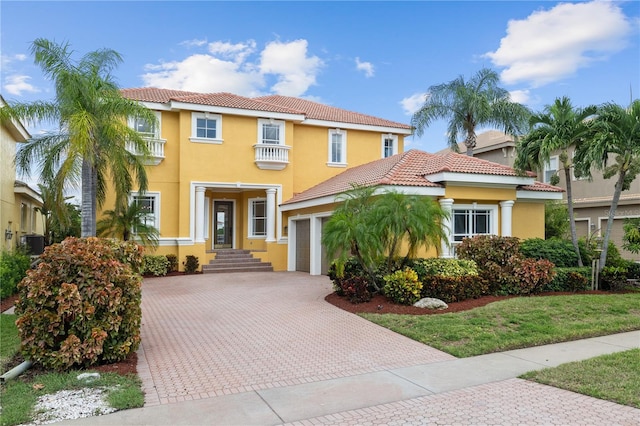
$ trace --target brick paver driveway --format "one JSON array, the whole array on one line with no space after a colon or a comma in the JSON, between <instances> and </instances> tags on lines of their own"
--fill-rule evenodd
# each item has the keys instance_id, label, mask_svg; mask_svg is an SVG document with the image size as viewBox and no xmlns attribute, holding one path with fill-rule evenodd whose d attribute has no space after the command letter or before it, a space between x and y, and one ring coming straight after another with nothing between
<instances>
[{"instance_id":1,"label":"brick paver driveway","mask_svg":"<svg viewBox=\"0 0 640 426\"><path fill-rule=\"evenodd\" d=\"M142 346L139 352L138 372L143 382L147 406L292 385L453 359L452 356L406 338L339 309L324 301L324 297L332 291L330 280L326 276L314 277L304 273L279 272L263 273L206 274L148 279L144 281L142 292Z\"/></svg>"}]
</instances>

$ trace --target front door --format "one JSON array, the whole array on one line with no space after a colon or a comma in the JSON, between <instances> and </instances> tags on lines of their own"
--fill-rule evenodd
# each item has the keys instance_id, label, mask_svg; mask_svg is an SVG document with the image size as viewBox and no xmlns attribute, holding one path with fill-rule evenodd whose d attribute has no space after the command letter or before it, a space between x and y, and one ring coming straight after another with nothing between
<instances>
[{"instance_id":1,"label":"front door","mask_svg":"<svg viewBox=\"0 0 640 426\"><path fill-rule=\"evenodd\" d=\"M233 202L229 201L214 201L214 225L215 235L213 236L215 249L233 248Z\"/></svg>"}]
</instances>

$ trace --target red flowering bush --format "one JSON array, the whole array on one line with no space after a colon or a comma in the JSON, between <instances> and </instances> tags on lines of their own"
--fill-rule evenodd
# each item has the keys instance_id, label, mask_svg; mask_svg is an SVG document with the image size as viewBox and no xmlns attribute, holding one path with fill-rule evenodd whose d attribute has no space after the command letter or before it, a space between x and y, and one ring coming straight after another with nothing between
<instances>
[{"instance_id":1,"label":"red flowering bush","mask_svg":"<svg viewBox=\"0 0 640 426\"><path fill-rule=\"evenodd\" d=\"M27 276L18 284L19 298L16 304L17 324L21 339L21 347L24 357L49 369L64 370L76 366L87 366L118 361L137 349L140 343L141 304L141 284L142 248L133 242L119 242L111 240L94 238L69 238L60 243L47 247L37 268L29 271Z\"/></svg>"}]
</instances>

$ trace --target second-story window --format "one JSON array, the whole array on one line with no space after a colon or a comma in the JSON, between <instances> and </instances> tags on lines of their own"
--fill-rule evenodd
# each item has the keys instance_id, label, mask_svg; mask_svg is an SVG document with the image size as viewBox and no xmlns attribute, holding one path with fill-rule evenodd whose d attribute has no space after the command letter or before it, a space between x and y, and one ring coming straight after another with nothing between
<instances>
[{"instance_id":1,"label":"second-story window","mask_svg":"<svg viewBox=\"0 0 640 426\"><path fill-rule=\"evenodd\" d=\"M544 166L544 183L550 183L553 176L557 174L559 167L559 160L558 156L552 156L549 160Z\"/></svg>"},{"instance_id":2,"label":"second-story window","mask_svg":"<svg viewBox=\"0 0 640 426\"><path fill-rule=\"evenodd\" d=\"M154 111L156 118L156 122L154 123L148 121L141 118L131 118L129 121L129 126L139 133L144 137L148 138L159 139L161 138L160 132L161 124L160 126L161 115L159 111Z\"/></svg>"},{"instance_id":3,"label":"second-story window","mask_svg":"<svg viewBox=\"0 0 640 426\"><path fill-rule=\"evenodd\" d=\"M346 131L339 129L333 129L329 131L329 142L328 149L329 153L328 164L342 166L346 165Z\"/></svg>"},{"instance_id":4,"label":"second-story window","mask_svg":"<svg viewBox=\"0 0 640 426\"><path fill-rule=\"evenodd\" d=\"M192 115L192 131L190 140L193 142L212 143L218 144L222 143L222 115L205 112L205 113L194 113Z\"/></svg>"},{"instance_id":5,"label":"second-story window","mask_svg":"<svg viewBox=\"0 0 640 426\"><path fill-rule=\"evenodd\" d=\"M382 144L381 148L382 158L386 158L391 156L397 154L398 152L397 136L392 134L382 134Z\"/></svg>"},{"instance_id":6,"label":"second-story window","mask_svg":"<svg viewBox=\"0 0 640 426\"><path fill-rule=\"evenodd\" d=\"M258 144L270 144L283 145L285 144L284 137L284 121L275 120L271 119L259 119L258 122Z\"/></svg>"}]
</instances>

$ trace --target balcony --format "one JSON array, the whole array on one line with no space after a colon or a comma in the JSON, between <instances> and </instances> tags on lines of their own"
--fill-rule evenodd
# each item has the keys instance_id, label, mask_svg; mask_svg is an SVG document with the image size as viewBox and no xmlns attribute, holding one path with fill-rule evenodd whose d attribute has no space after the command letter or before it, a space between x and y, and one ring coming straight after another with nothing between
<instances>
[{"instance_id":1,"label":"balcony","mask_svg":"<svg viewBox=\"0 0 640 426\"><path fill-rule=\"evenodd\" d=\"M164 152L164 146L167 140L152 137L150 133L148 137L146 134L141 134L141 135L147 144L150 154L149 158L145 162L146 165L157 165L161 163L165 157ZM135 155L142 155L142 153L138 152L131 144L127 144L127 150Z\"/></svg>"},{"instance_id":2,"label":"balcony","mask_svg":"<svg viewBox=\"0 0 640 426\"><path fill-rule=\"evenodd\" d=\"M274 144L255 144L253 146L255 150L255 162L258 168L265 170L282 170L289 164L288 153L291 147L290 146Z\"/></svg>"}]
</instances>

